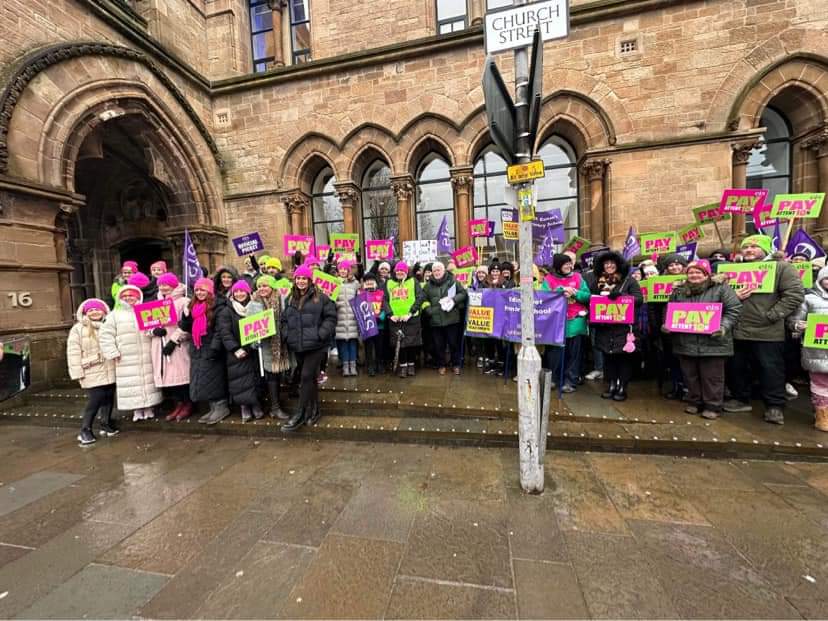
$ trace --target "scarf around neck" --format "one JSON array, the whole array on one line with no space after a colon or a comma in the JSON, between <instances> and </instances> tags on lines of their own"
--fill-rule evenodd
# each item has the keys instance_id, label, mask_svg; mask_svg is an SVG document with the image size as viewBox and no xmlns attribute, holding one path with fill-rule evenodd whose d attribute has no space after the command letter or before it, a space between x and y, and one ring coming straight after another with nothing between
<instances>
[{"instance_id":1,"label":"scarf around neck","mask_svg":"<svg viewBox=\"0 0 828 621\"><path fill-rule=\"evenodd\" d=\"M192 309L193 324L192 329L192 336L194 345L197 349L201 348L203 336L207 333L208 322L207 321L207 302L197 302Z\"/></svg>"}]
</instances>

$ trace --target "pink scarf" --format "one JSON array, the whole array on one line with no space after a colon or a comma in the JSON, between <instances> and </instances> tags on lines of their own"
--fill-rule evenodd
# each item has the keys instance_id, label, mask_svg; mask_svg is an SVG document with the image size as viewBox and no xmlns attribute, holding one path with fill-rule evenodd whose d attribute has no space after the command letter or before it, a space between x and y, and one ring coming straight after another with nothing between
<instances>
[{"instance_id":1,"label":"pink scarf","mask_svg":"<svg viewBox=\"0 0 828 621\"><path fill-rule=\"evenodd\" d=\"M194 344L197 349L201 349L202 338L207 332L208 323L206 314L207 308L207 304L204 302L197 302L192 309L193 322L192 329L192 336Z\"/></svg>"}]
</instances>

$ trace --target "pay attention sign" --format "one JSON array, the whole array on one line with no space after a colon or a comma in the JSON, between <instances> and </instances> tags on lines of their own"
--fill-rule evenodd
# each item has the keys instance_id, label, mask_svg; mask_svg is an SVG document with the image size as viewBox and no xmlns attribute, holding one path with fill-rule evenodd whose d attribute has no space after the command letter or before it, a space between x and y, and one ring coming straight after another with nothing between
<instances>
[{"instance_id":1,"label":"pay attention sign","mask_svg":"<svg viewBox=\"0 0 828 621\"><path fill-rule=\"evenodd\" d=\"M803 343L804 347L820 349L828 349L828 314L809 314L807 318L807 325L805 330Z\"/></svg>"},{"instance_id":2,"label":"pay attention sign","mask_svg":"<svg viewBox=\"0 0 828 621\"><path fill-rule=\"evenodd\" d=\"M272 308L264 311L239 319L240 344L244 346L275 335L276 331L274 312Z\"/></svg>"},{"instance_id":3,"label":"pay attention sign","mask_svg":"<svg viewBox=\"0 0 828 621\"><path fill-rule=\"evenodd\" d=\"M711 334L720 329L723 303L684 303L672 302L667 305L665 325L670 332L697 334Z\"/></svg>"},{"instance_id":4,"label":"pay attention sign","mask_svg":"<svg viewBox=\"0 0 828 621\"><path fill-rule=\"evenodd\" d=\"M670 232L644 233L640 234L641 254L645 256L669 254L676 252L677 239L677 235L675 231Z\"/></svg>"},{"instance_id":5,"label":"pay attention sign","mask_svg":"<svg viewBox=\"0 0 828 621\"><path fill-rule=\"evenodd\" d=\"M151 330L155 328L177 323L177 316L174 301L170 298L162 300L156 300L133 306L133 310L136 318L139 330Z\"/></svg>"},{"instance_id":6,"label":"pay attention sign","mask_svg":"<svg viewBox=\"0 0 828 621\"><path fill-rule=\"evenodd\" d=\"M634 320L634 298L631 296L621 296L613 300L606 296L594 296L590 297L589 316L590 323L616 324L632 324Z\"/></svg>"},{"instance_id":7,"label":"pay attention sign","mask_svg":"<svg viewBox=\"0 0 828 621\"><path fill-rule=\"evenodd\" d=\"M726 274L730 285L736 291L751 289L755 293L772 293L774 288L776 276L776 262L771 261L767 262L729 263L720 263L716 265L717 273Z\"/></svg>"}]
</instances>

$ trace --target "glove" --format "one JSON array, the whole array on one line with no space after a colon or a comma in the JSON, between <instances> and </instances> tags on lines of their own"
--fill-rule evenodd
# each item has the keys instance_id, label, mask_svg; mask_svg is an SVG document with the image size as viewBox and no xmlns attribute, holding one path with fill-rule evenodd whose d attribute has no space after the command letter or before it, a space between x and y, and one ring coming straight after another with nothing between
<instances>
[{"instance_id":1,"label":"glove","mask_svg":"<svg viewBox=\"0 0 828 621\"><path fill-rule=\"evenodd\" d=\"M807 322L799 320L797 321L796 321L794 325L795 331L800 332L804 332L807 326Z\"/></svg>"},{"instance_id":2,"label":"glove","mask_svg":"<svg viewBox=\"0 0 828 621\"><path fill-rule=\"evenodd\" d=\"M164 346L162 350L163 356L170 356L178 344L174 341L170 340Z\"/></svg>"},{"instance_id":3,"label":"glove","mask_svg":"<svg viewBox=\"0 0 828 621\"><path fill-rule=\"evenodd\" d=\"M244 351L246 350L240 348L234 352L235 357L238 359L242 359L248 356L247 351Z\"/></svg>"},{"instance_id":4,"label":"glove","mask_svg":"<svg viewBox=\"0 0 828 621\"><path fill-rule=\"evenodd\" d=\"M620 291L616 288L614 288L614 289L610 291L608 295L609 299L613 300L617 299L621 295Z\"/></svg>"},{"instance_id":5,"label":"glove","mask_svg":"<svg viewBox=\"0 0 828 621\"><path fill-rule=\"evenodd\" d=\"M665 334L670 334L670 330L669 329L666 325L662 325L660 328L661 332Z\"/></svg>"},{"instance_id":6,"label":"glove","mask_svg":"<svg viewBox=\"0 0 828 621\"><path fill-rule=\"evenodd\" d=\"M153 337L154 336L159 337L163 337L167 335L167 331L165 328L161 327L157 327L152 330Z\"/></svg>"},{"instance_id":7,"label":"glove","mask_svg":"<svg viewBox=\"0 0 828 621\"><path fill-rule=\"evenodd\" d=\"M710 334L711 337L718 339L722 338L725 334L725 330L721 329L715 331Z\"/></svg>"}]
</instances>

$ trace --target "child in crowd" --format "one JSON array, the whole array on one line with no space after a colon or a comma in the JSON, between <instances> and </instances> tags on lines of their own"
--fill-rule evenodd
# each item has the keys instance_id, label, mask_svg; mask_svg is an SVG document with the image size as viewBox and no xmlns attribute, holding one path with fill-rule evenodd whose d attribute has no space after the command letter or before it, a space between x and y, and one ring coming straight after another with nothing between
<instances>
[{"instance_id":1,"label":"child in crowd","mask_svg":"<svg viewBox=\"0 0 828 621\"><path fill-rule=\"evenodd\" d=\"M341 259L337 267L338 275L342 280L336 302L337 316L336 333L336 345L342 369L342 375L348 377L354 377L358 375L357 369L358 339L359 334L355 315L351 306L351 302L356 296L359 290L360 284L354 277L351 260Z\"/></svg>"},{"instance_id":2,"label":"child in crowd","mask_svg":"<svg viewBox=\"0 0 828 621\"><path fill-rule=\"evenodd\" d=\"M367 272L362 278L362 291L372 298L380 298L376 300L371 300L379 331L378 334L363 341L368 375L373 377L378 373L384 373L383 363L384 357L383 346L385 329L386 331L385 291L378 288L377 277L373 272Z\"/></svg>"},{"instance_id":3,"label":"child in crowd","mask_svg":"<svg viewBox=\"0 0 828 621\"><path fill-rule=\"evenodd\" d=\"M100 433L107 436L115 436L120 431L113 425L111 417L115 392L115 364L103 356L99 341L99 333L104 320L110 309L102 300L92 298L81 304L76 313L77 321L70 331L67 341L67 358L69 377L77 381L87 392L87 404L82 415L81 431L77 438L81 445L89 445L97 441L93 431L93 425L96 415L100 415Z\"/></svg>"},{"instance_id":4,"label":"child in crowd","mask_svg":"<svg viewBox=\"0 0 828 621\"><path fill-rule=\"evenodd\" d=\"M166 262L162 260L160 260L151 264L150 269L150 274L151 278L157 280L159 276L168 272Z\"/></svg>"},{"instance_id":5,"label":"child in crowd","mask_svg":"<svg viewBox=\"0 0 828 621\"><path fill-rule=\"evenodd\" d=\"M139 270L138 264L134 261L129 260L123 262L119 275L112 283L110 291L113 302L113 307L117 302L119 289L127 284L130 277L137 273Z\"/></svg>"},{"instance_id":6,"label":"child in crowd","mask_svg":"<svg viewBox=\"0 0 828 621\"><path fill-rule=\"evenodd\" d=\"M151 332L139 330L133 307L143 301L143 295L140 289L134 285L128 283L118 291L118 303L113 311L109 314L100 330L100 348L105 358L115 361L118 410L133 410L133 421L150 419L154 417L154 407L161 403L163 397L161 391L155 384L153 374L151 339Z\"/></svg>"}]
</instances>

